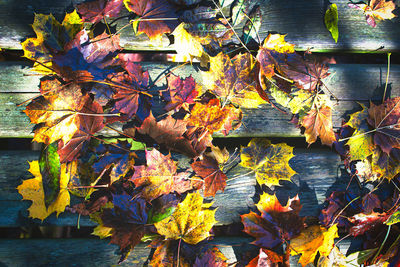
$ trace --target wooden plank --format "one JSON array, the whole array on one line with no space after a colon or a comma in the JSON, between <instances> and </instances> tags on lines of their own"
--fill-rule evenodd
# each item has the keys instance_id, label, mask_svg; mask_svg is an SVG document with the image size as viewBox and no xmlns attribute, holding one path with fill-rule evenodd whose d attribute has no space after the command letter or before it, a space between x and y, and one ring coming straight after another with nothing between
<instances>
[{"instance_id":1,"label":"wooden plank","mask_svg":"<svg viewBox=\"0 0 400 267\"><path fill-rule=\"evenodd\" d=\"M304 1L290 0L286 1L276 0L270 0L262 3L263 24L259 32L262 39L271 31L287 34L287 40L295 44L298 50L305 50L309 48L316 52L344 51L363 52L373 52L400 51L400 19L396 18L390 21L383 21L375 28L370 27L365 21L365 17L361 11L349 8L346 0L337 0L332 2L338 4L339 16L339 39L336 45L324 25L325 1L310 0ZM2 0L0 4L0 48L21 49L20 42L26 38L34 35L30 26L33 22L34 13L52 13L61 19L66 9L72 10L71 2L76 5L84 0L45 0L41 1L19 0ZM125 49L138 50L171 50L175 48L169 45L169 40L165 37L159 42L150 42L145 35L133 36L133 31L130 26L122 31L121 44ZM127 19L121 19L117 25L117 29L127 24Z\"/></svg>"},{"instance_id":2,"label":"wooden plank","mask_svg":"<svg viewBox=\"0 0 400 267\"><path fill-rule=\"evenodd\" d=\"M338 155L328 149L295 149L294 153L296 156L290 161L290 165L298 174L292 177L293 183L286 182L276 190L278 198L284 203L288 197L293 197L298 193L303 207L301 216L317 216L326 196L332 191L346 188L350 178L340 167L341 162ZM27 223L40 223L40 221L27 219L28 215L26 209L29 205L30 201L21 201L21 197L15 188L24 180L33 177L27 172L28 166L27 160L38 159L38 152L30 151L0 151L0 215L0 226L9 227L23 225ZM218 208L216 216L219 225L225 225L241 221L239 215L248 213L250 208L254 208L255 182L254 174L248 174L249 170L237 165L228 174L227 187L223 193L219 192L214 199L214 206ZM77 216L68 214L60 215L60 221L57 221L54 214L44 223L54 225L77 225ZM95 225L86 218L81 217L80 226L92 226Z\"/></svg>"},{"instance_id":3,"label":"wooden plank","mask_svg":"<svg viewBox=\"0 0 400 267\"><path fill-rule=\"evenodd\" d=\"M337 64L330 67L331 74L325 81L327 88L340 100L333 110L333 127L340 127L343 119L347 119L347 115L359 109L358 101L368 103L369 99L381 100L383 95L387 66L381 65ZM37 95L40 76L34 76L28 67L29 63L13 62L0 62L0 108L0 137L32 137L32 132L33 125L29 125L29 119L22 111L24 107L15 107L20 103ZM282 113L268 105L262 105L257 109L244 109L243 125L229 136L233 137L247 137L252 136L275 137L296 137L301 136L300 130L290 123L290 115ZM155 80L167 70L177 65L173 63L145 63L141 63L150 73L151 79ZM393 85L400 84L400 65L392 65L390 70L389 87L392 96L400 96L400 88ZM183 77L191 75L201 84L203 76L196 66L184 66L173 72ZM105 130L102 135L116 135L115 131ZM158 86L155 90L165 88L165 79ZM215 136L222 136L218 132ZM119 124L113 125L118 128Z\"/></svg>"},{"instance_id":4,"label":"wooden plank","mask_svg":"<svg viewBox=\"0 0 400 267\"><path fill-rule=\"evenodd\" d=\"M116 265L120 257L118 254L118 246L110 244L108 240L92 239L2 239L0 242L0 266L92 266L96 267L103 266L112 266ZM209 242L218 246L221 251L228 259L228 263L233 263L251 249L255 249L255 247L249 244L252 240L251 238L237 237L219 237ZM151 250L148 246L148 243L141 243L133 249L126 261L117 266L142 266L146 262Z\"/></svg>"},{"instance_id":5,"label":"wooden plank","mask_svg":"<svg viewBox=\"0 0 400 267\"><path fill-rule=\"evenodd\" d=\"M0 242L0 265L5 266L92 266L96 267L105 266L115 266L119 259L118 250L117 245L107 244L109 240L91 239L2 239ZM209 244L217 246L227 259L229 265L234 264L251 251L257 254L258 248L249 244L254 238L236 237L217 237L209 242ZM147 260L150 253L150 249L145 242L134 247L126 261L117 266L142 266ZM353 240L347 239L340 242L338 246L341 252L346 254ZM302 266L297 263L300 256L290 256L290 265L295 267Z\"/></svg>"}]
</instances>

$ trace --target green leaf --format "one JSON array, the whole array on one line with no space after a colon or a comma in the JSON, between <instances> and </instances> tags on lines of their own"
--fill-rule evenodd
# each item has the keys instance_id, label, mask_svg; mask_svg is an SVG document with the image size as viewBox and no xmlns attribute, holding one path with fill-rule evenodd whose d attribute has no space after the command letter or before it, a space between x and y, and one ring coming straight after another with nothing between
<instances>
[{"instance_id":1,"label":"green leaf","mask_svg":"<svg viewBox=\"0 0 400 267\"><path fill-rule=\"evenodd\" d=\"M166 209L165 208L165 212L161 213L154 213L154 209L152 209L149 211L148 218L149 218L147 223L150 224L152 224L161 221L166 218L173 214L176 208L177 207L173 206Z\"/></svg>"},{"instance_id":2,"label":"green leaf","mask_svg":"<svg viewBox=\"0 0 400 267\"><path fill-rule=\"evenodd\" d=\"M326 11L324 19L326 28L329 30L332 36L335 41L336 44L339 36L338 25L338 14L337 5L335 4L331 4Z\"/></svg>"},{"instance_id":3,"label":"green leaf","mask_svg":"<svg viewBox=\"0 0 400 267\"><path fill-rule=\"evenodd\" d=\"M399 210L395 212L385 221L386 226L387 225L390 225L395 224L399 222L400 222L400 210Z\"/></svg>"},{"instance_id":4,"label":"green leaf","mask_svg":"<svg viewBox=\"0 0 400 267\"><path fill-rule=\"evenodd\" d=\"M360 266L360 265L365 263L368 259L372 257L377 250L379 248L374 248L372 249L371 249L360 251L353 253L346 257L346 261L349 267L350 266Z\"/></svg>"},{"instance_id":5,"label":"green leaf","mask_svg":"<svg viewBox=\"0 0 400 267\"><path fill-rule=\"evenodd\" d=\"M39 167L42 178L45 202L46 208L55 201L60 191L60 179L61 167L60 160L59 156L57 152L58 146L57 142L55 142L47 146L42 149L39 161Z\"/></svg>"}]
</instances>

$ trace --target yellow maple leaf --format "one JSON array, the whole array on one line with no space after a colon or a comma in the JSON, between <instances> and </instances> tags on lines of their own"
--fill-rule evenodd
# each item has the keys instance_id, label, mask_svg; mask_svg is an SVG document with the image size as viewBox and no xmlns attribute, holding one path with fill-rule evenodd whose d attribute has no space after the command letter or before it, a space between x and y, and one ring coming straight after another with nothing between
<instances>
[{"instance_id":1,"label":"yellow maple leaf","mask_svg":"<svg viewBox=\"0 0 400 267\"><path fill-rule=\"evenodd\" d=\"M261 104L267 103L261 98L257 92L256 87L254 67L255 63L251 54L247 53L239 54L232 58L221 52L216 56L210 58L210 70L202 73L203 75L203 82L206 88L218 96L244 108L256 108Z\"/></svg>"},{"instance_id":2,"label":"yellow maple leaf","mask_svg":"<svg viewBox=\"0 0 400 267\"><path fill-rule=\"evenodd\" d=\"M198 127L203 127L211 134L222 129L230 112L231 107L221 107L219 99L211 99L207 104L203 104L198 102L196 102L191 111L190 115L188 115L186 119L189 123L191 125Z\"/></svg>"},{"instance_id":3,"label":"yellow maple leaf","mask_svg":"<svg viewBox=\"0 0 400 267\"><path fill-rule=\"evenodd\" d=\"M78 32L83 29L83 23L75 10L71 13L67 13L62 23L59 23L52 14L48 15L42 14L35 14L34 22L32 27L37 37L35 38L29 38L22 42L21 45L24 52L24 57L36 61L33 70L37 72L47 74L52 73L51 69L52 65L52 56L49 50L56 51L63 51L67 42L73 39Z\"/></svg>"},{"instance_id":4,"label":"yellow maple leaf","mask_svg":"<svg viewBox=\"0 0 400 267\"><path fill-rule=\"evenodd\" d=\"M211 41L206 38L197 38L191 35L185 28L185 23L180 23L171 34L174 36L174 47L178 55L182 57L185 60L189 59L191 62L193 58L199 59L202 64L202 66L206 64L209 60L209 56L204 50L202 43L206 44Z\"/></svg>"},{"instance_id":5,"label":"yellow maple leaf","mask_svg":"<svg viewBox=\"0 0 400 267\"><path fill-rule=\"evenodd\" d=\"M303 266L313 262L318 251L321 256L328 256L334 247L334 238L338 237L337 228L337 224L333 224L329 229L327 229L319 225L314 225L307 228L301 232L299 236L291 240L290 245L291 251L291 255L295 255L302 254L298 262Z\"/></svg>"},{"instance_id":6,"label":"yellow maple leaf","mask_svg":"<svg viewBox=\"0 0 400 267\"><path fill-rule=\"evenodd\" d=\"M26 108L24 112L30 117L32 123L37 124L41 124L41 127L35 130L34 141L41 142L48 144L52 143L60 139L62 139L65 145L69 141L78 129L79 121L79 112L90 99L90 96L82 96L80 85L73 83L63 87L60 82L56 80L48 80L45 87L51 87L53 91L50 93L42 97L34 99Z\"/></svg>"},{"instance_id":7,"label":"yellow maple leaf","mask_svg":"<svg viewBox=\"0 0 400 267\"><path fill-rule=\"evenodd\" d=\"M57 216L64 211L66 206L70 205L70 195L67 188L70 176L70 168L68 168L67 164L61 164L60 185L60 191L55 201L46 208L44 198L44 191L42 181L42 176L40 172L39 165L38 161L34 161L29 163L30 165L29 172L36 177L23 181L23 183L17 187L18 192L23 196L23 200L28 200L32 201L32 205L28 208L29 216L33 218L37 218L43 221L47 217L52 213L56 211Z\"/></svg>"},{"instance_id":8,"label":"yellow maple leaf","mask_svg":"<svg viewBox=\"0 0 400 267\"><path fill-rule=\"evenodd\" d=\"M289 160L294 156L293 151L293 147L291 147L286 144L282 143L274 145L269 140L261 138L253 138L250 142L247 147L241 147L241 166L254 170L256 176L257 182L261 185L265 184L269 187L276 185L279 185L279 181L284 180L289 180L296 172L289 166Z\"/></svg>"},{"instance_id":9,"label":"yellow maple leaf","mask_svg":"<svg viewBox=\"0 0 400 267\"><path fill-rule=\"evenodd\" d=\"M210 236L210 231L214 224L216 223L215 216L216 209L213 210L209 209L213 203L209 203L207 204L203 203L203 198L199 193L195 192L196 193L189 193L183 202L179 203L173 214L161 221L154 224L159 234L164 235L166 239L181 239L189 244L196 244Z\"/></svg>"}]
</instances>

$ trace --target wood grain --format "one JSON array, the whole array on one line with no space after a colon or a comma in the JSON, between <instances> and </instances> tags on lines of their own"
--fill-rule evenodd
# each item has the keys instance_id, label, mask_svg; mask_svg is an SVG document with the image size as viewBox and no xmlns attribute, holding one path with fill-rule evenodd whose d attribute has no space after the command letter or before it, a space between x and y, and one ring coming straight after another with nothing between
<instances>
[{"instance_id":1,"label":"wood grain","mask_svg":"<svg viewBox=\"0 0 400 267\"><path fill-rule=\"evenodd\" d=\"M330 67L331 75L325 79L325 84L329 89L339 100L333 111L333 127L340 127L342 121L347 119L348 115L360 109L358 102L368 104L369 100L381 101L383 93L387 66L379 65L337 64ZM17 107L16 105L38 95L39 76L35 75L30 71L28 63L14 62L0 62L0 137L32 137L32 126L29 122L29 118L23 113L24 106ZM231 133L229 137L297 137L301 136L300 130L290 123L291 116L280 112L269 105L265 104L256 109L243 109L244 114L243 125L237 130ZM143 67L148 70L153 81L165 74L166 69L172 69L178 65L174 63L155 63L143 62ZM391 65L388 92L393 96L400 96L400 87L396 86L400 83L400 65ZM202 76L196 65L192 67L186 65L174 71L175 74L185 77L192 75L198 83L202 84ZM164 89L166 82L162 78L153 91ZM116 132L109 130L104 130L101 134L108 136L115 136ZM115 124L114 127L121 128L121 124ZM154 106L157 110L157 100ZM223 136L218 133L214 136Z\"/></svg>"},{"instance_id":2,"label":"wood grain","mask_svg":"<svg viewBox=\"0 0 400 267\"><path fill-rule=\"evenodd\" d=\"M331 2L337 4L339 13L339 39L336 45L324 24L324 17L327 1L313 0L304 1L290 0L286 1L276 0L262 1L262 9L263 21L260 31L261 40L265 37L269 31L287 34L287 40L295 45L298 50L310 49L315 52L349 51L356 52L373 52L399 51L400 43L400 22L399 17L389 21L380 22L376 28L369 27L366 22L362 11L352 9L347 6L348 0L337 0ZM35 36L30 26L33 22L34 13L55 14L58 19L62 19L65 11L73 11L73 4L79 4L84 0L42 0L38 1L22 0L1 0L0 5L0 47L10 49L21 49L20 42L26 38ZM121 44L125 49L134 50L174 50L174 47L165 36L160 42L150 42L145 35L134 36L132 27L128 27L121 32ZM127 24L128 19L121 19L116 26L117 30Z\"/></svg>"},{"instance_id":3,"label":"wood grain","mask_svg":"<svg viewBox=\"0 0 400 267\"><path fill-rule=\"evenodd\" d=\"M350 178L340 167L341 162L339 156L334 152L327 149L294 149L295 156L289 163L297 173L292 178L293 183L284 182L282 187L276 187L277 195L284 205L288 198L298 194L303 206L301 216L318 216L322 204L331 191L345 188ZM24 180L33 177L28 171L28 160L34 160L38 158L38 152L30 151L0 151L0 215L0 226L7 227L22 225L29 223L40 223L40 221L28 219L27 207L31 205L29 201L23 201L16 188ZM215 215L219 225L225 225L240 221L239 215L248 213L250 209L254 209L254 205L256 190L256 183L254 174L249 174L249 170L238 165L229 172L227 186L224 192L218 192L214 199L214 207L219 207ZM77 226L77 215L65 213L60 216L58 221L54 214L44 221L44 224ZM85 226L91 226L95 225L87 218L81 216L80 225Z\"/></svg>"}]
</instances>

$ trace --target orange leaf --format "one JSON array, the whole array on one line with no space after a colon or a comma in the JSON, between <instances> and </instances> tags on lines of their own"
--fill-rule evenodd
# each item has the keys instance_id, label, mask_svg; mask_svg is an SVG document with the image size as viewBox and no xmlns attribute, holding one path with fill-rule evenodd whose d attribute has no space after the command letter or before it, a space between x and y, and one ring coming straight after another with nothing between
<instances>
[{"instance_id":1,"label":"orange leaf","mask_svg":"<svg viewBox=\"0 0 400 267\"><path fill-rule=\"evenodd\" d=\"M314 108L309 111L306 116L302 118L301 126L305 127L305 134L307 143L310 144L314 143L317 139L318 135L320 137L322 144L326 145L331 146L336 139L332 127L332 111L330 107L326 106L323 106L318 109Z\"/></svg>"}]
</instances>

